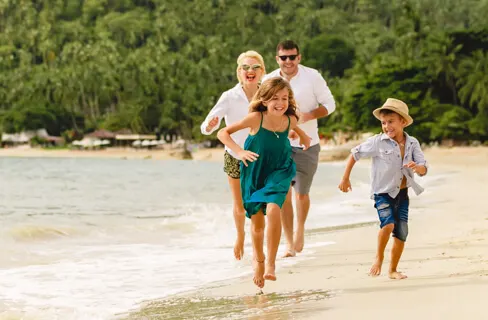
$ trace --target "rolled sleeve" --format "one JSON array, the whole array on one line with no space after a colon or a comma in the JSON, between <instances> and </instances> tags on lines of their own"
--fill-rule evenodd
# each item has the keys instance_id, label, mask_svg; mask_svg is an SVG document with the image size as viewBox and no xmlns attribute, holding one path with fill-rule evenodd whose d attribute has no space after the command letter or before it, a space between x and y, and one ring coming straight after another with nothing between
<instances>
[{"instance_id":1,"label":"rolled sleeve","mask_svg":"<svg viewBox=\"0 0 488 320\"><path fill-rule=\"evenodd\" d=\"M325 80L321 74L318 71L314 80L314 93L317 99L318 103L327 109L329 115L336 110L336 106L335 101L333 96Z\"/></svg>"},{"instance_id":2,"label":"rolled sleeve","mask_svg":"<svg viewBox=\"0 0 488 320\"><path fill-rule=\"evenodd\" d=\"M419 142L415 138L414 142L415 141L413 145L412 156L413 161L418 165L422 165L426 167L426 173L423 175L426 175L428 171L429 167L429 165L426 160L424 154L422 150Z\"/></svg>"},{"instance_id":3,"label":"rolled sleeve","mask_svg":"<svg viewBox=\"0 0 488 320\"><path fill-rule=\"evenodd\" d=\"M373 136L375 137L368 138L366 141L359 145L351 149L351 153L356 162L357 161L362 158L375 157L378 153L378 141L379 137L377 136Z\"/></svg>"},{"instance_id":4,"label":"rolled sleeve","mask_svg":"<svg viewBox=\"0 0 488 320\"><path fill-rule=\"evenodd\" d=\"M227 92L224 92L221 96L216 104L211 110L201 125L201 133L205 135L209 135L216 131L220 126L221 122L223 118L226 114L227 113L228 105ZM214 117L218 117L218 124L209 132L206 131L206 127L207 127L209 123Z\"/></svg>"}]
</instances>

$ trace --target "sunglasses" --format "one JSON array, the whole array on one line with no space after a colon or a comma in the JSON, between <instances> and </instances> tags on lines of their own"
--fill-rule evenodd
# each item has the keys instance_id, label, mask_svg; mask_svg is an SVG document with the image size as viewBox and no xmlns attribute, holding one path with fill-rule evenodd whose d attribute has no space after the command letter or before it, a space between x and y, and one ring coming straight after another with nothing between
<instances>
[{"instance_id":1,"label":"sunglasses","mask_svg":"<svg viewBox=\"0 0 488 320\"><path fill-rule=\"evenodd\" d=\"M283 61L286 61L288 57L291 60L289 61L294 61L297 57L299 55L282 55L278 57Z\"/></svg>"},{"instance_id":2,"label":"sunglasses","mask_svg":"<svg viewBox=\"0 0 488 320\"><path fill-rule=\"evenodd\" d=\"M245 64L241 65L241 68L246 71L249 71L251 69L254 71L261 69L262 66L259 64L247 65L249 64Z\"/></svg>"}]
</instances>

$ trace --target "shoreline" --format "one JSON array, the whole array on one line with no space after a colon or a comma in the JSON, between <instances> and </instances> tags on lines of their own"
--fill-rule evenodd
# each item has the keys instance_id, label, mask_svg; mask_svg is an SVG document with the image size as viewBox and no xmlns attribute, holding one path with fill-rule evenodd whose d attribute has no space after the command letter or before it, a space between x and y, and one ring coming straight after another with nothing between
<instances>
[{"instance_id":1,"label":"shoreline","mask_svg":"<svg viewBox=\"0 0 488 320\"><path fill-rule=\"evenodd\" d=\"M48 149L24 147L17 147L15 148L0 148L0 158L4 157L7 158L15 157L20 158L84 158L107 159L140 160L183 160L183 149L172 149L154 150L127 148L109 148L101 150L85 150L63 149ZM441 156L450 157L449 161L453 164L457 161L452 157L461 153L463 156L462 162L466 160L471 161L471 158L476 156L477 151L488 150L487 146L467 147L431 147L424 149L425 153L429 152ZM335 147L322 147L319 157L319 162L339 162L346 159L353 144L348 143ZM223 162L224 148L201 148L192 152L192 159L187 160L200 161L212 161Z\"/></svg>"},{"instance_id":2,"label":"shoreline","mask_svg":"<svg viewBox=\"0 0 488 320\"><path fill-rule=\"evenodd\" d=\"M425 151L426 157L430 164L430 174L439 178L439 185L427 189L420 197L428 198L427 202L418 205L415 194L411 196L410 233L399 268L410 277L404 280L391 280L386 276L389 260L390 241L386 249L382 275L376 278L368 277L367 273L375 255L376 239L378 228L376 223L365 223L356 227L324 230L307 233L306 242L335 242L331 245L306 249L312 252L310 256L290 266L281 266L283 259L277 259L277 282L266 281L263 295L257 295L251 275L213 283L207 287L144 303L137 309L124 314L134 316L162 314L175 311L168 305L180 305L180 312L188 316L198 314L204 317L231 317L251 319L323 319L328 317L334 319L376 319L394 311L398 319L426 318L441 319L484 319L484 301L488 291L488 210L483 200L484 181L488 180L488 147L458 147L454 148L431 148ZM245 262L251 271L249 252Z\"/></svg>"}]
</instances>

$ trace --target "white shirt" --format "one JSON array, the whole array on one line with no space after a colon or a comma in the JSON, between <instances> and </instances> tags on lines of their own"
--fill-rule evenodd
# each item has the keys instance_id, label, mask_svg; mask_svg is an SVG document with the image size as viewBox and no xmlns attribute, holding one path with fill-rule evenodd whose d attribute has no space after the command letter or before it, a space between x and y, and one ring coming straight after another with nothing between
<instances>
[{"instance_id":1,"label":"white shirt","mask_svg":"<svg viewBox=\"0 0 488 320\"><path fill-rule=\"evenodd\" d=\"M220 126L223 117L225 120L226 126L236 123L246 117L249 113L249 102L241 84L238 84L231 89L224 92L221 96L216 104L210 111L203 123L201 125L201 130L202 134L209 135L216 131ZM231 134L232 139L242 148L246 139L251 129L247 128ZM205 131L208 124L214 117L218 117L218 124L209 132ZM225 150L235 158L240 159L232 150L230 150L226 145Z\"/></svg>"},{"instance_id":2,"label":"white shirt","mask_svg":"<svg viewBox=\"0 0 488 320\"><path fill-rule=\"evenodd\" d=\"M387 193L394 199L400 191L401 184L404 175L407 180L407 187L412 187L417 196L425 190L414 180L414 172L410 169L403 166L412 161L419 165L423 165L427 168L429 167L422 151L418 140L404 132L406 137L404 158L402 160L400 149L397 142L390 138L384 133L371 137L361 144L351 149L352 154L355 160L368 157L372 158L371 177L372 181L371 188L371 198L373 199L375 194Z\"/></svg>"},{"instance_id":3,"label":"white shirt","mask_svg":"<svg viewBox=\"0 0 488 320\"><path fill-rule=\"evenodd\" d=\"M298 65L298 71L296 75L291 78L290 82L299 111L303 113L312 111L316 109L321 105L327 109L329 116L336 108L334 98L326 82L320 73L315 69L303 66L304 65ZM314 119L298 125L311 139L311 146L318 144L320 141L318 133L318 124L317 119ZM277 77L281 76L280 69L278 68L264 77L263 81L272 77ZM298 139L290 141L293 147L301 147Z\"/></svg>"}]
</instances>

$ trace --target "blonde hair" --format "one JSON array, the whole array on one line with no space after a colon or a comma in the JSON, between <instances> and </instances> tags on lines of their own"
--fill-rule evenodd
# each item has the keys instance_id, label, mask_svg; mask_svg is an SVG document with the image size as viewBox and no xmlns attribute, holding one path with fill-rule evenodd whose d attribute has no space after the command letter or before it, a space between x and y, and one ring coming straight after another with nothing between
<instances>
[{"instance_id":1,"label":"blonde hair","mask_svg":"<svg viewBox=\"0 0 488 320\"><path fill-rule=\"evenodd\" d=\"M254 112L262 112L267 111L267 107L263 103L271 100L277 93L279 91L286 88L288 91L289 96L288 99L289 104L285 114L289 116L294 116L298 121L297 106L296 101L295 101L292 89L288 81L280 77L274 77L268 79L262 83L249 105L249 113Z\"/></svg>"},{"instance_id":2,"label":"blonde hair","mask_svg":"<svg viewBox=\"0 0 488 320\"><path fill-rule=\"evenodd\" d=\"M258 61L261 65L262 69L262 74L261 79L266 73L266 71L263 57L257 52L253 50L251 50L241 53L237 59L237 68L236 70L237 78L241 84L242 82L239 75L239 71L241 67L242 61L246 58L252 58L258 60Z\"/></svg>"}]
</instances>

